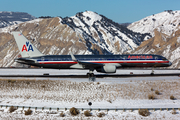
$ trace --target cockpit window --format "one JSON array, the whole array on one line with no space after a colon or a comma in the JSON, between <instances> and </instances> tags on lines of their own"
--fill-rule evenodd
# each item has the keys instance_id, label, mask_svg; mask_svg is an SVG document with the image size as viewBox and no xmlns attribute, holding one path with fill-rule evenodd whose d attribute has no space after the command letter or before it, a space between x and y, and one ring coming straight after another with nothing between
<instances>
[{"instance_id":1,"label":"cockpit window","mask_svg":"<svg viewBox=\"0 0 180 120\"><path fill-rule=\"evenodd\" d=\"M165 61L168 59L164 58L161 60Z\"/></svg>"}]
</instances>

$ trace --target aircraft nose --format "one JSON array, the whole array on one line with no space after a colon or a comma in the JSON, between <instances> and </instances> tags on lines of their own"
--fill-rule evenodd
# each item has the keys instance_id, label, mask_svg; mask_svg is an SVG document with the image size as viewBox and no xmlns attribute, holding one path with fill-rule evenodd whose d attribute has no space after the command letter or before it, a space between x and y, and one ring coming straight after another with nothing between
<instances>
[{"instance_id":1,"label":"aircraft nose","mask_svg":"<svg viewBox=\"0 0 180 120\"><path fill-rule=\"evenodd\" d=\"M169 60L169 66L173 65L172 64Z\"/></svg>"}]
</instances>

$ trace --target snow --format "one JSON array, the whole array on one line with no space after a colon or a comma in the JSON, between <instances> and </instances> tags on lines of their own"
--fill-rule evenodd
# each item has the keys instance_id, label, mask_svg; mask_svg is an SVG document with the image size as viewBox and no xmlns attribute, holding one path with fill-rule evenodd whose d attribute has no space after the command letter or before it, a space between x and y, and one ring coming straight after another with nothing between
<instances>
[{"instance_id":1,"label":"snow","mask_svg":"<svg viewBox=\"0 0 180 120\"><path fill-rule=\"evenodd\" d=\"M180 37L178 37L177 40L178 43L180 43Z\"/></svg>"},{"instance_id":2,"label":"snow","mask_svg":"<svg viewBox=\"0 0 180 120\"><path fill-rule=\"evenodd\" d=\"M115 54L119 54L129 50L130 51L138 47L132 38L127 37L127 33L122 33L117 27L110 23L110 25L107 21L102 21L102 16L97 14L97 13L91 11L87 11L82 13L71 17L71 19L68 19L68 22L72 22L75 24L71 24L76 26L78 27L74 27L75 31L75 32L79 34L85 38L85 40L87 39L94 44L95 44L101 48L105 50ZM108 31L112 31L112 30L118 35L115 35ZM119 43L117 48L113 45ZM93 39L90 37L88 36L92 36L93 34ZM125 40L126 42L122 41ZM107 22L107 24L105 23Z\"/></svg>"},{"instance_id":3,"label":"snow","mask_svg":"<svg viewBox=\"0 0 180 120\"><path fill-rule=\"evenodd\" d=\"M18 27L17 23L16 25L9 26L4 28L0 28L0 33L10 33L10 31L11 31L17 27Z\"/></svg>"},{"instance_id":4,"label":"snow","mask_svg":"<svg viewBox=\"0 0 180 120\"><path fill-rule=\"evenodd\" d=\"M37 23L43 20L42 18L37 18L39 19L35 19L30 21L24 22L27 23Z\"/></svg>"},{"instance_id":5,"label":"snow","mask_svg":"<svg viewBox=\"0 0 180 120\"><path fill-rule=\"evenodd\" d=\"M163 52L162 56L166 57L167 58L168 58L170 54L169 55L170 51L171 45L168 45L167 47Z\"/></svg>"},{"instance_id":6,"label":"snow","mask_svg":"<svg viewBox=\"0 0 180 120\"><path fill-rule=\"evenodd\" d=\"M160 48L160 44L161 43L154 45L158 48Z\"/></svg>"},{"instance_id":7,"label":"snow","mask_svg":"<svg viewBox=\"0 0 180 120\"><path fill-rule=\"evenodd\" d=\"M63 110L59 111L53 110L54 111L44 110L45 111L37 110L33 110L33 114L31 115L24 116L24 111L21 110L23 109L19 109L12 113L10 113L9 114L8 109L0 109L2 111L1 114L0 118L2 119L6 119L7 120L9 117L9 120L12 119L25 119L46 120L48 119L53 120L62 119L75 120L73 119L80 120L80 119L87 120L100 120L98 119L109 120L113 119L116 120L128 120L141 119L145 120L158 119L165 119L169 120L171 119L178 120L178 117L180 117L178 114L180 113L178 111L176 115L174 115L172 114L172 110L168 111L159 111L161 110L153 111L149 111L151 112L150 116L146 117L141 116L139 115L137 110L135 111L124 111L126 112L120 111L115 112L113 111L99 111L101 112L95 111L91 111L91 112L93 116L87 117L85 117L84 112L85 111L79 111L81 112L79 115L75 116L70 115L69 111L65 111ZM100 118L101 117L97 117L97 114L102 112L105 113L105 116ZM65 115L65 117L60 117L61 112L63 112Z\"/></svg>"},{"instance_id":8,"label":"snow","mask_svg":"<svg viewBox=\"0 0 180 120\"><path fill-rule=\"evenodd\" d=\"M101 16L91 11L87 11L82 13L84 14L82 15L86 16L86 19L84 19L86 23L88 23L91 27L95 21L99 21L103 18ZM89 16L90 20L88 20L87 16L88 18Z\"/></svg>"},{"instance_id":9,"label":"snow","mask_svg":"<svg viewBox=\"0 0 180 120\"><path fill-rule=\"evenodd\" d=\"M56 50L57 51L60 49L55 46L53 46L50 48L49 55L50 55L56 54Z\"/></svg>"},{"instance_id":10,"label":"snow","mask_svg":"<svg viewBox=\"0 0 180 120\"><path fill-rule=\"evenodd\" d=\"M170 13L167 12L163 12L149 16L131 24L127 27L135 32L146 33L150 33L153 37L154 35L154 30L156 29L160 32L161 32L169 36L173 33L177 31L179 29L178 26L180 22L180 11L174 11Z\"/></svg>"},{"instance_id":11,"label":"snow","mask_svg":"<svg viewBox=\"0 0 180 120\"><path fill-rule=\"evenodd\" d=\"M97 78L97 82L88 82L87 78L23 78L12 78L17 80L13 83L3 82L3 79L8 80L12 79L10 78L0 78L1 87L0 104L3 105L15 105L36 107L67 108L75 107L78 108L88 108L86 109L95 108L137 108L180 108L180 103L179 86L180 84L179 77L168 77L145 77L123 78ZM100 119L96 116L99 112L95 110L90 111L94 117L85 117L82 110L80 115L76 116L71 116L68 111L62 109L58 111L54 110L49 111L47 109L43 111L39 109L35 111L33 108L33 114L29 116L25 116L22 108L17 108L19 109L12 113L8 113L8 108L2 107L4 108L0 108L0 119L12 118L41 119L61 119L60 115L61 112L64 112L66 116L62 119L77 119L81 118L86 119ZM177 114L173 115L171 110L162 110L164 111L156 110L157 111L150 110L150 115L146 117L140 116L137 110L132 111L124 111L120 110L116 112L111 110L109 111L100 111L106 114L102 119L124 119L122 118L131 119L157 119L161 118L170 119L176 119L180 117L179 110L177 110ZM87 70L65 70L43 69L0 69L0 75L12 75L14 74L21 75L19 74L28 75L32 74L41 75L48 72L51 75L55 75L59 74L64 75L83 75L87 73ZM135 74L146 74L151 72L151 70L135 70L119 69L116 74L130 74L131 71ZM147 99L148 93L153 93L153 91L149 91L152 87L159 90L162 95L156 95L156 100L151 100ZM155 73L180 73L180 70L155 70ZM174 100L170 100L168 96L172 94L178 99ZM93 102L91 107L88 106L88 102ZM100 84L96 83L99 82Z\"/></svg>"},{"instance_id":12,"label":"snow","mask_svg":"<svg viewBox=\"0 0 180 120\"><path fill-rule=\"evenodd\" d=\"M177 59L179 59L180 49L178 46L177 49L176 48L173 52L172 50L172 56L171 54L170 60L173 61Z\"/></svg>"}]
</instances>

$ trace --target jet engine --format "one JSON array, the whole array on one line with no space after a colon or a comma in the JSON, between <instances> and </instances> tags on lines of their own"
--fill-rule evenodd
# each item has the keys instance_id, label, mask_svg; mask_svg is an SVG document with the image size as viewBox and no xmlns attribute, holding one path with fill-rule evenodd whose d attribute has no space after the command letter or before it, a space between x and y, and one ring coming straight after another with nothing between
<instances>
[{"instance_id":1,"label":"jet engine","mask_svg":"<svg viewBox=\"0 0 180 120\"><path fill-rule=\"evenodd\" d=\"M108 65L106 64L100 68L96 69L97 72L106 73L115 73L116 71L116 66L114 65Z\"/></svg>"}]
</instances>

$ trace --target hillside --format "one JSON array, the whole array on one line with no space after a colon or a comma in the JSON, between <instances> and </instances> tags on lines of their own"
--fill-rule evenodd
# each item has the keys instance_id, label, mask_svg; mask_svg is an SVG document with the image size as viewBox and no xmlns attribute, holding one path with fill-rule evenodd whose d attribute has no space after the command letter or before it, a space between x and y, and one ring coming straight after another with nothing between
<instances>
[{"instance_id":1,"label":"hillside","mask_svg":"<svg viewBox=\"0 0 180 120\"><path fill-rule=\"evenodd\" d=\"M173 64L172 64L171 68L179 68L180 66L180 22L180 11L167 11L147 17L128 26L131 30L142 33L146 32L150 33L153 37L152 38L148 40L143 42L138 48L131 52L131 53L144 54L156 54L161 55L165 57L170 60ZM154 20L154 21L152 20L153 18Z\"/></svg>"},{"instance_id":2,"label":"hillside","mask_svg":"<svg viewBox=\"0 0 180 120\"><path fill-rule=\"evenodd\" d=\"M63 18L56 17L56 18L41 19L37 19L19 24L0 29L0 46L1 44L0 51L1 49L0 56L0 66L5 67L9 66L14 63L13 59L17 57L19 53L13 37L9 31L21 31L29 39L30 39L33 44L35 44L42 53L47 54L56 55L67 54L71 51L75 54L121 54L125 52L129 52L133 50L139 46L143 41L151 37L149 34L142 34L133 32L125 27L116 23L102 15L89 11L78 13L75 16Z\"/></svg>"},{"instance_id":3,"label":"hillside","mask_svg":"<svg viewBox=\"0 0 180 120\"><path fill-rule=\"evenodd\" d=\"M35 17L27 13L21 12L0 12L0 28L2 28L12 25L18 24L23 22L28 21L35 19Z\"/></svg>"},{"instance_id":4,"label":"hillside","mask_svg":"<svg viewBox=\"0 0 180 120\"><path fill-rule=\"evenodd\" d=\"M154 14L150 16L144 18L140 20L129 25L128 28L129 29L135 32L146 33L150 33L153 37L154 35L154 31L155 29L160 32L169 36L170 36L178 30L180 29L180 11L176 11L169 10L156 14Z\"/></svg>"}]
</instances>

